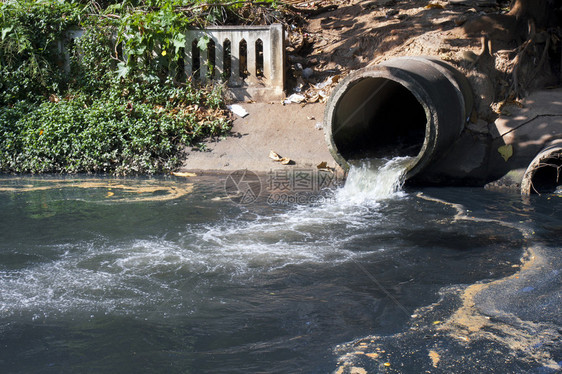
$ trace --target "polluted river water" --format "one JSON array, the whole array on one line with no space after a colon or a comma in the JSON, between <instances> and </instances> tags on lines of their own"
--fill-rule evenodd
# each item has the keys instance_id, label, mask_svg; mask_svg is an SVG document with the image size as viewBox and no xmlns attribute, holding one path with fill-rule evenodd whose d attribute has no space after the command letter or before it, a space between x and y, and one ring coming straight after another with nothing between
<instances>
[{"instance_id":1,"label":"polluted river water","mask_svg":"<svg viewBox=\"0 0 562 374\"><path fill-rule=\"evenodd\" d=\"M274 204L262 195L249 204L236 204L225 192L225 176L122 178L82 176L0 176L0 368L3 373L157 372L176 373L281 373L558 372L562 361L560 302L561 267L559 240L562 233L562 198L556 195L527 198L473 188L429 188L412 190L402 188L404 158L373 167L365 164L353 167L344 186L312 192L320 197L307 202Z\"/></svg>"}]
</instances>

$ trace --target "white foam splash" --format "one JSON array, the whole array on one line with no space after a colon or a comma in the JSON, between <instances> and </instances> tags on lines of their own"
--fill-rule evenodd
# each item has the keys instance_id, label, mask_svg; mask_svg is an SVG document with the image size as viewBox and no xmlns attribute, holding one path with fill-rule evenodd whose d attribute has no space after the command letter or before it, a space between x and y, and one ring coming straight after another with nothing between
<instances>
[{"instance_id":1,"label":"white foam splash","mask_svg":"<svg viewBox=\"0 0 562 374\"><path fill-rule=\"evenodd\" d=\"M342 244L332 245L333 239L325 229L302 218L299 223L273 221L261 216L256 222L247 222L236 225L230 220L206 227L190 228L191 232L178 242L157 238L116 243L106 242L76 244L69 252L66 244L58 247L60 254L56 259L15 271L0 271L0 319L18 315L23 317L32 315L38 318L63 314L70 312L107 313L123 314L134 311L158 309L160 304L169 304L171 309L180 304L188 308L198 308L200 294L205 295L214 282L245 282L257 274L304 263L336 263L363 256L368 252L356 253L347 249ZM327 236L318 238L308 238L310 229L318 229Z\"/></svg>"},{"instance_id":2,"label":"white foam splash","mask_svg":"<svg viewBox=\"0 0 562 374\"><path fill-rule=\"evenodd\" d=\"M401 189L404 183L407 167L412 161L412 157L398 157L388 160L384 159L362 160L356 165L351 166L345 186L338 190L336 194L337 202L343 205L370 205L382 200L398 196L401 194Z\"/></svg>"},{"instance_id":3,"label":"white foam splash","mask_svg":"<svg viewBox=\"0 0 562 374\"><path fill-rule=\"evenodd\" d=\"M179 240L167 240L163 238L141 239L116 243L110 239L49 246L29 250L42 253L48 250L56 254L55 258L17 271L0 271L0 318L29 313L55 314L76 311L125 313L171 301L170 305L181 304L186 300L198 297L197 284L205 288L205 276L249 279L255 274L283 268L290 265L346 262L383 250L374 246L371 251L353 251L354 241L363 235L366 228L370 230L384 222L378 208L379 201L399 197L408 159L402 158L386 161L377 167L373 160L352 168L345 186L335 191L332 199L314 206L298 206L273 215L258 215L250 220L226 219L220 222L189 226ZM190 282L188 288L182 286L182 282Z\"/></svg>"}]
</instances>

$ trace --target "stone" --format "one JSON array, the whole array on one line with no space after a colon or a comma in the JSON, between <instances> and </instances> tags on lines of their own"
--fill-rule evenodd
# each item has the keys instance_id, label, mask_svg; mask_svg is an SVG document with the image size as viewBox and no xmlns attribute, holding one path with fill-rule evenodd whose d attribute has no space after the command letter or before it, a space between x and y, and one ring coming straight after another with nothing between
<instances>
[{"instance_id":1,"label":"stone","mask_svg":"<svg viewBox=\"0 0 562 374\"><path fill-rule=\"evenodd\" d=\"M487 122L481 119L480 119L475 123L469 123L466 127L468 130L476 133L483 134L487 134L489 133L489 129L488 124Z\"/></svg>"}]
</instances>

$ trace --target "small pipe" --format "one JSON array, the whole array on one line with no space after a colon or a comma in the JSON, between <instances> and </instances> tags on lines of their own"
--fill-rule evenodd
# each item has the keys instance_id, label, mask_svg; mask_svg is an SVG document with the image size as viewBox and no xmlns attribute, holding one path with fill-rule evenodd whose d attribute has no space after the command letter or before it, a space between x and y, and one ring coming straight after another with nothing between
<instances>
[{"instance_id":1,"label":"small pipe","mask_svg":"<svg viewBox=\"0 0 562 374\"><path fill-rule=\"evenodd\" d=\"M552 193L556 191L558 187L562 185L562 139L558 139L538 153L526 169L521 184L521 194L525 196L535 194Z\"/></svg>"}]
</instances>

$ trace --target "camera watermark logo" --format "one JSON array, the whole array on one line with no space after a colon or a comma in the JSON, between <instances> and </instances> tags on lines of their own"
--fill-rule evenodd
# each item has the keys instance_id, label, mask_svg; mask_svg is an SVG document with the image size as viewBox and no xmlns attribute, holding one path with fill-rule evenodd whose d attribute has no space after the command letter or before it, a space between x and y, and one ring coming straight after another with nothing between
<instances>
[{"instance_id":1,"label":"camera watermark logo","mask_svg":"<svg viewBox=\"0 0 562 374\"><path fill-rule=\"evenodd\" d=\"M248 170L237 170L228 175L225 181L225 190L227 197L237 204L245 205L255 202L259 196L262 188L261 181L258 175Z\"/></svg>"},{"instance_id":2,"label":"camera watermark logo","mask_svg":"<svg viewBox=\"0 0 562 374\"><path fill-rule=\"evenodd\" d=\"M228 198L235 203L245 205L253 203L261 196L267 204L273 205L286 204L313 204L326 202L332 198L333 187L338 186L341 182L333 172L314 169L307 169L292 168L286 169L270 170L266 175L262 175L262 179L256 174L247 170L240 170L230 173L225 182L225 191Z\"/></svg>"}]
</instances>

